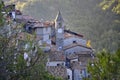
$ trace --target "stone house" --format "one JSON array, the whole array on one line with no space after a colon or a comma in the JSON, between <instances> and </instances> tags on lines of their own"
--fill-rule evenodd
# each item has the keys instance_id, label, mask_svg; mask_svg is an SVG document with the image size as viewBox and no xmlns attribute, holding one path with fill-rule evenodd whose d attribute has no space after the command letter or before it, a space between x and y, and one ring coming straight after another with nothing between
<instances>
[{"instance_id":1,"label":"stone house","mask_svg":"<svg viewBox=\"0 0 120 80\"><path fill-rule=\"evenodd\" d=\"M63 53L63 52L56 51L52 52L54 51L51 52L47 55L50 55L48 57L48 61L46 65L47 71L53 75L59 77L64 78L62 79L67 79L67 70L65 64L65 57Z\"/></svg>"},{"instance_id":2,"label":"stone house","mask_svg":"<svg viewBox=\"0 0 120 80\"><path fill-rule=\"evenodd\" d=\"M45 42L49 44L51 44L51 26L52 28L51 23L47 22L37 22L39 23L35 23L35 26L34 24L33 28L35 31L37 41L40 41Z\"/></svg>"},{"instance_id":3,"label":"stone house","mask_svg":"<svg viewBox=\"0 0 120 80\"><path fill-rule=\"evenodd\" d=\"M82 80L83 76L85 79L85 77L89 77L89 73L87 71L87 65L88 63L93 61L94 60L94 56L93 52L86 52L88 51L84 52L86 51L75 54L78 55L78 61L75 61L71 62L71 68L73 72L73 77L74 79L72 80Z\"/></svg>"},{"instance_id":4,"label":"stone house","mask_svg":"<svg viewBox=\"0 0 120 80\"><path fill-rule=\"evenodd\" d=\"M81 45L77 43L78 44L74 43L72 44L71 44L67 46L64 47L64 52L66 55L73 54L86 51L88 52L92 52L92 49L88 47Z\"/></svg>"}]
</instances>

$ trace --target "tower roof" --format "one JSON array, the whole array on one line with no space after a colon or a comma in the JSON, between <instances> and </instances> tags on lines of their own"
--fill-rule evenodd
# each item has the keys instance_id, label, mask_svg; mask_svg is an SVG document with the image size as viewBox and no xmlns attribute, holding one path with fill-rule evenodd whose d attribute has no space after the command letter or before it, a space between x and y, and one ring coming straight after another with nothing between
<instances>
[{"instance_id":1,"label":"tower roof","mask_svg":"<svg viewBox=\"0 0 120 80\"><path fill-rule=\"evenodd\" d=\"M61 12L59 11L56 17L55 21L64 21L62 17Z\"/></svg>"}]
</instances>

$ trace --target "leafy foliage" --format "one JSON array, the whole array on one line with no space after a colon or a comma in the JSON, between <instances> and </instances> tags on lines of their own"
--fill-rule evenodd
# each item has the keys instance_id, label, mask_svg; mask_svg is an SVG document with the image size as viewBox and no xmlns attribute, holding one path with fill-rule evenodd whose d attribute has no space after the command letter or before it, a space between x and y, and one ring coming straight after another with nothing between
<instances>
[{"instance_id":1,"label":"leafy foliage","mask_svg":"<svg viewBox=\"0 0 120 80\"><path fill-rule=\"evenodd\" d=\"M114 80L119 80L120 76L120 57L119 59L120 55L119 57L120 53L120 49L114 53L112 53L104 51L98 53L96 57L96 59L92 64L91 62L88 66L88 70L91 76L91 79L94 80L98 80L96 79L101 80L111 80L116 79Z\"/></svg>"},{"instance_id":2,"label":"leafy foliage","mask_svg":"<svg viewBox=\"0 0 120 80\"><path fill-rule=\"evenodd\" d=\"M3 1L0 0L0 26L2 26L4 22L4 18L3 15L2 10L4 6L4 5Z\"/></svg>"}]
</instances>

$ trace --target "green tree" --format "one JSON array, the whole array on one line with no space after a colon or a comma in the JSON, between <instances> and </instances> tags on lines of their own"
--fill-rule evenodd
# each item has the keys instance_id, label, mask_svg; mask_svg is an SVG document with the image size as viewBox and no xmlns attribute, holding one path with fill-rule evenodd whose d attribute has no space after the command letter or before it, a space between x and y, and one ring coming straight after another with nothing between
<instances>
[{"instance_id":1,"label":"green tree","mask_svg":"<svg viewBox=\"0 0 120 80\"><path fill-rule=\"evenodd\" d=\"M4 19L2 11L4 6L4 2L0 0L0 26L2 26L4 22Z\"/></svg>"},{"instance_id":2,"label":"green tree","mask_svg":"<svg viewBox=\"0 0 120 80\"><path fill-rule=\"evenodd\" d=\"M88 71L90 74L90 78L88 79L97 80L119 80L120 76L120 65L119 67L120 63L120 55L119 57L120 53L120 49L114 53L112 53L104 51L97 53L95 61L89 64L88 67Z\"/></svg>"}]
</instances>

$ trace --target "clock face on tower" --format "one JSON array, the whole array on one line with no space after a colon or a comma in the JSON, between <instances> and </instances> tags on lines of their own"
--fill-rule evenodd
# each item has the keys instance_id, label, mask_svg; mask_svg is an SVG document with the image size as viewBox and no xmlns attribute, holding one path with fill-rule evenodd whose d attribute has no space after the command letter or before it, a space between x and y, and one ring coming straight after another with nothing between
<instances>
[{"instance_id":1,"label":"clock face on tower","mask_svg":"<svg viewBox=\"0 0 120 80\"><path fill-rule=\"evenodd\" d=\"M58 30L58 33L62 33L63 31L60 27Z\"/></svg>"}]
</instances>

